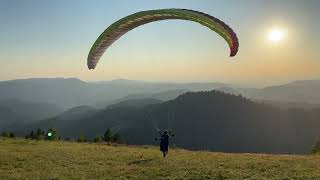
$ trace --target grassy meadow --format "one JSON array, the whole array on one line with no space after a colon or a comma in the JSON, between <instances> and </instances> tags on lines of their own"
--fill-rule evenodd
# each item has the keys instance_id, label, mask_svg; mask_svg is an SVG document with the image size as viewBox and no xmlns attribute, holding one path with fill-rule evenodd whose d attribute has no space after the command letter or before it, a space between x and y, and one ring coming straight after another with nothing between
<instances>
[{"instance_id":1,"label":"grassy meadow","mask_svg":"<svg viewBox=\"0 0 320 180\"><path fill-rule=\"evenodd\" d=\"M0 179L110 179L255 179L259 180L268 179L320 179L320 156L312 155L277 155L255 154L240 154L222 153L199 151L191 151L180 149L174 149L170 151L168 157L164 159L159 151L157 147L147 146L138 147L134 146L114 145L70 142L58 141L54 142L17 139L0 138Z\"/></svg>"}]
</instances>

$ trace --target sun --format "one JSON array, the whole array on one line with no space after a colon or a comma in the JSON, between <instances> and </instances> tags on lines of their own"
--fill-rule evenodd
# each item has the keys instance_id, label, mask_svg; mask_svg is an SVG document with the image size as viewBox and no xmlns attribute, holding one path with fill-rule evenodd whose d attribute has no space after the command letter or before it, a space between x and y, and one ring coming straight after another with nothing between
<instances>
[{"instance_id":1,"label":"sun","mask_svg":"<svg viewBox=\"0 0 320 180\"><path fill-rule=\"evenodd\" d=\"M284 40L286 34L284 30L278 28L275 28L271 29L267 35L268 40L274 43L278 43Z\"/></svg>"}]
</instances>

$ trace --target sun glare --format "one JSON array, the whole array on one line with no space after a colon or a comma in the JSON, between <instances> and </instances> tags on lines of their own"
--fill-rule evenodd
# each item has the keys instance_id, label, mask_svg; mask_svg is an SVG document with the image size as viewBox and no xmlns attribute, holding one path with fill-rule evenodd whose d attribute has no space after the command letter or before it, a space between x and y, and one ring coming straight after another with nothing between
<instances>
[{"instance_id":1,"label":"sun glare","mask_svg":"<svg viewBox=\"0 0 320 180\"><path fill-rule=\"evenodd\" d=\"M285 32L284 31L280 29L275 28L271 30L268 34L268 36L267 36L270 41L274 43L277 43L283 40L285 36Z\"/></svg>"}]
</instances>

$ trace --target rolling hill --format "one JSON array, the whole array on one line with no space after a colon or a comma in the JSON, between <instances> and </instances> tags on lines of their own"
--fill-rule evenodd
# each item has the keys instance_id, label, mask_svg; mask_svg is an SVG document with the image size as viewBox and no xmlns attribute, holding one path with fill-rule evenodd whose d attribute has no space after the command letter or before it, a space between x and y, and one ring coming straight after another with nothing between
<instances>
[{"instance_id":1,"label":"rolling hill","mask_svg":"<svg viewBox=\"0 0 320 180\"><path fill-rule=\"evenodd\" d=\"M15 99L7 99L3 100L0 100L0 131L8 130L12 130L30 123L36 122L56 115L62 112L63 112L63 110L54 104L49 103L31 102L27 102Z\"/></svg>"},{"instance_id":2,"label":"rolling hill","mask_svg":"<svg viewBox=\"0 0 320 180\"><path fill-rule=\"evenodd\" d=\"M37 128L47 129L52 127L57 129L62 137L76 138L83 134L91 139L99 135L103 135L107 128L112 128L113 132L118 132L126 139L129 144L137 144L141 145L154 143L153 138L157 136L155 129L155 125L162 129L173 129L176 136L174 143L180 147L199 150L209 150L225 152L257 152L280 153L304 153L309 152L312 145L315 140L319 135L320 122L318 120L320 113L319 109L308 110L300 109L290 109L286 110L255 102L242 97L215 91L207 92L191 92L183 94L173 100L157 104L145 106L134 106L123 103L112 108L108 108L73 120L66 120L60 121L54 118L49 121L43 121L23 128L24 133Z\"/></svg>"},{"instance_id":3,"label":"rolling hill","mask_svg":"<svg viewBox=\"0 0 320 180\"><path fill-rule=\"evenodd\" d=\"M182 94L191 91L189 90L184 90L179 89L175 90L171 90L155 93L147 93L135 94L131 94L121 98L111 101L106 101L100 102L95 104L95 107L102 108L112 105L125 102L130 102L135 103L135 101L139 101L143 100L150 101L158 101L158 103L162 101L167 101L175 98Z\"/></svg>"},{"instance_id":4,"label":"rolling hill","mask_svg":"<svg viewBox=\"0 0 320 180\"><path fill-rule=\"evenodd\" d=\"M307 80L303 81L296 81L288 84L277 86L268 87L261 90L255 96L255 98L270 100L284 101L289 102L294 102L315 103L320 103L320 93L319 95L320 87L320 80Z\"/></svg>"},{"instance_id":5,"label":"rolling hill","mask_svg":"<svg viewBox=\"0 0 320 180\"><path fill-rule=\"evenodd\" d=\"M163 101L157 99L149 98L145 98L141 99L130 99L118 102L119 103L112 104L108 106L105 107L109 108L126 107L143 107L154 104L159 104L163 102Z\"/></svg>"}]
</instances>

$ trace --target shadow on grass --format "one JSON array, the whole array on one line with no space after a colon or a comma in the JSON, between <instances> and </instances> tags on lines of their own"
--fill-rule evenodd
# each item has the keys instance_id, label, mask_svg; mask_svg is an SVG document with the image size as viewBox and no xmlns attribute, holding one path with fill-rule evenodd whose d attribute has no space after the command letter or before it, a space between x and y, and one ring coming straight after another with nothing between
<instances>
[{"instance_id":1,"label":"shadow on grass","mask_svg":"<svg viewBox=\"0 0 320 180\"><path fill-rule=\"evenodd\" d=\"M150 158L150 159L136 160L129 163L127 164L131 165L135 165L133 164L137 165L141 164L145 164L154 160L156 159L154 158Z\"/></svg>"}]
</instances>

